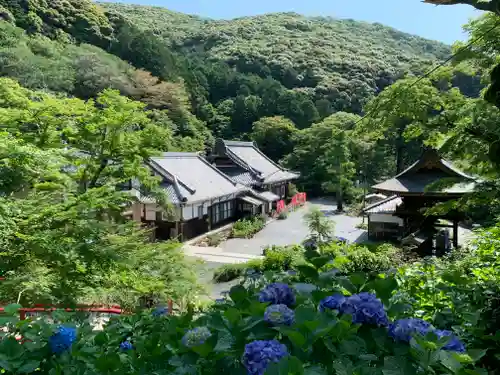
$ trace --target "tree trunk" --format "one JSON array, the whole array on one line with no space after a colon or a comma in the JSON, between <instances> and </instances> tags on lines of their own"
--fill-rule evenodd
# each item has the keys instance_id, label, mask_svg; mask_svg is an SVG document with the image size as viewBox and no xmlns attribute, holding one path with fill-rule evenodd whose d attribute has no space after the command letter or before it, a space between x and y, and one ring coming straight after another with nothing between
<instances>
[{"instance_id":1,"label":"tree trunk","mask_svg":"<svg viewBox=\"0 0 500 375\"><path fill-rule=\"evenodd\" d=\"M342 212L343 210L343 196L342 187L339 187L337 193L337 211Z\"/></svg>"}]
</instances>

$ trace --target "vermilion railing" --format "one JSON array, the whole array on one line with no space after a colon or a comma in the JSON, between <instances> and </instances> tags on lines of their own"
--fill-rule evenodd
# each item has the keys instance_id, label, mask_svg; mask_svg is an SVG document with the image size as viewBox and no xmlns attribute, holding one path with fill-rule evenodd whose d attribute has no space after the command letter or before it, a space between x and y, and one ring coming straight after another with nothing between
<instances>
[{"instance_id":1,"label":"vermilion railing","mask_svg":"<svg viewBox=\"0 0 500 375\"><path fill-rule=\"evenodd\" d=\"M298 193L292 197L291 202L287 205L285 205L285 201L281 200L277 203L277 207L276 212L278 214L285 210L289 210L287 211L293 210L297 207L302 205L306 203L307 199L307 197L306 193Z\"/></svg>"},{"instance_id":2,"label":"vermilion railing","mask_svg":"<svg viewBox=\"0 0 500 375\"><path fill-rule=\"evenodd\" d=\"M103 314L112 314L116 315L127 314L128 312L122 309L118 305L106 307L107 306L81 305L73 308L55 307L57 306L35 304L34 307L26 308L20 308L18 311L20 320L26 320L27 314L34 313L46 313L50 315L53 311L59 310L63 310L67 312L75 312L75 311L92 313ZM168 313L171 314L173 311L173 301L169 299L167 306ZM4 308L0 306L0 314L4 312Z\"/></svg>"}]
</instances>

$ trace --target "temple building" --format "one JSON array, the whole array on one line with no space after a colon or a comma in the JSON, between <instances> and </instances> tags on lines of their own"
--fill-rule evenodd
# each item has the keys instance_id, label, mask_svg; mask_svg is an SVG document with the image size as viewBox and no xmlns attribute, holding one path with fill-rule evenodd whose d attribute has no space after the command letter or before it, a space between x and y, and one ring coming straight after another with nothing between
<instances>
[{"instance_id":1,"label":"temple building","mask_svg":"<svg viewBox=\"0 0 500 375\"><path fill-rule=\"evenodd\" d=\"M439 216L425 215L424 211L438 203L453 200L461 197L465 194L473 192L477 180L454 167L451 163L441 158L436 150L428 148L423 153L420 159L403 172L388 180L372 186L376 192L384 194L389 197L365 208L364 212L368 217L368 232L369 238L377 240L397 239L405 243L412 243L423 250L428 250L434 246L434 240L438 238L437 243L441 244L449 238L444 228L452 228L452 239L454 248L458 247L458 223L465 219L463 213L453 210Z\"/></svg>"},{"instance_id":2,"label":"temple building","mask_svg":"<svg viewBox=\"0 0 500 375\"><path fill-rule=\"evenodd\" d=\"M278 201L285 198L289 195L288 188L290 182L298 178L299 175L285 169L274 162L261 152L256 145L252 142L229 141L217 138L213 152L208 156L208 160L220 171L235 181L251 189L251 195L243 200L242 205L248 205L247 210L254 206L260 201L266 202L262 209L262 213L269 213L275 206ZM240 208L244 210L245 206Z\"/></svg>"}]
</instances>

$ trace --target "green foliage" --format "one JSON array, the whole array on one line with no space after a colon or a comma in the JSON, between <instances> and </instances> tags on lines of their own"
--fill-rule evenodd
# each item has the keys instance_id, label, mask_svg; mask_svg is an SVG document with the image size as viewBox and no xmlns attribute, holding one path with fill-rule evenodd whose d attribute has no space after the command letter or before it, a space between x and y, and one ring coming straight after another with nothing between
<instances>
[{"instance_id":1,"label":"green foliage","mask_svg":"<svg viewBox=\"0 0 500 375\"><path fill-rule=\"evenodd\" d=\"M315 238L320 242L325 240L331 237L334 231L334 222L329 219L320 209L315 207L310 209L310 210L304 217L309 229L311 237Z\"/></svg>"},{"instance_id":2,"label":"green foliage","mask_svg":"<svg viewBox=\"0 0 500 375\"><path fill-rule=\"evenodd\" d=\"M304 251L303 247L296 245L290 246L272 246L268 247L263 250L264 257L262 265L262 271L286 271L292 269L297 265L303 262L303 255Z\"/></svg>"},{"instance_id":3,"label":"green foliage","mask_svg":"<svg viewBox=\"0 0 500 375\"><path fill-rule=\"evenodd\" d=\"M158 152L168 149L172 133L152 122L143 104L119 95L116 91L106 90L94 100L69 99L24 89L12 80L3 78L0 85L0 118L7 132L1 134L0 163L3 178L0 187L0 218L2 238L1 269L6 278L0 291L1 301L19 301L26 304L45 302L73 304L83 302L119 303L125 307L134 307L144 298L164 300L174 296L178 298L198 293L193 269L180 252L178 243L150 243L151 233L124 218L123 214L134 201L133 195L118 188L136 180L144 192L154 195L167 210L167 198L158 186L158 181L144 165L144 161Z\"/></svg>"},{"instance_id":4,"label":"green foliage","mask_svg":"<svg viewBox=\"0 0 500 375\"><path fill-rule=\"evenodd\" d=\"M387 321L381 322L380 326L363 321L353 323L354 317L341 306L336 309L325 308L324 297L341 294L347 297L369 292L379 299L376 304L367 304L355 311L364 317L385 316L390 323L404 317L414 317L424 300L418 295L409 305L398 302L402 291L396 276L391 274L377 275L358 273L343 276L321 273L325 261L322 257L308 257L309 265L301 267L291 281L290 276L281 275L268 278L254 279L230 289L229 297L196 315L191 312L167 316L155 317L146 312L112 318L102 331L96 331L73 315L57 313L58 320L52 325L41 319L25 324L19 323L14 316L5 316L8 329L2 332L2 353L8 353L2 365L7 375L37 369L42 373L59 370L73 374L90 372L102 375L110 371L152 373L160 367L169 373L183 373L187 371L210 375L221 373L245 373L244 353L246 345L256 340L276 340L283 345L289 355L277 362L264 364L269 374L338 373L346 374L357 373L410 374L428 373L439 374L480 374L495 370L494 363L487 362L495 357L490 351L493 346L470 322L453 326L453 333L466 345L466 352L458 353L448 349L449 339L441 339L434 333L434 329L451 329L444 321L428 319L433 326L431 333L410 332L410 342L394 339L389 332ZM290 325L270 323L265 311L269 304L259 302L259 293L266 284L276 281L288 284L294 299L288 302L294 318ZM77 328L78 335L68 351L59 355L51 354L48 341L61 321ZM182 337L196 326L211 334L193 347ZM461 294L461 286L455 283L458 279L443 278L443 283L452 291ZM447 316L452 319L461 317L460 311L451 310ZM120 343L130 341L130 350L120 350ZM7 310L12 314L19 306L11 305ZM14 339L17 334L22 338L21 344Z\"/></svg>"},{"instance_id":5,"label":"green foliage","mask_svg":"<svg viewBox=\"0 0 500 375\"><path fill-rule=\"evenodd\" d=\"M13 15L18 26L32 33L42 33L50 37L55 38L59 36L61 31L65 32L71 35L78 41L93 44L103 48L107 47L111 41L113 29L108 19L101 8L89 0L51 0L53 1L39 0L22 1L14 0L1 0L0 5L10 10Z\"/></svg>"},{"instance_id":6,"label":"green foliage","mask_svg":"<svg viewBox=\"0 0 500 375\"><path fill-rule=\"evenodd\" d=\"M233 225L231 233L231 237L236 238L251 238L257 233L264 228L266 222L265 218L259 216L250 218L244 219L239 220Z\"/></svg>"},{"instance_id":7,"label":"green foliage","mask_svg":"<svg viewBox=\"0 0 500 375\"><path fill-rule=\"evenodd\" d=\"M297 130L292 122L282 117L274 117L270 118L262 118L253 124L253 129L251 137L257 144L259 148L265 154L273 160L278 161L293 151L293 145L292 138Z\"/></svg>"},{"instance_id":8,"label":"green foliage","mask_svg":"<svg viewBox=\"0 0 500 375\"><path fill-rule=\"evenodd\" d=\"M290 213L286 210L284 210L279 213L277 218L279 219L277 220L286 220L288 218L289 214Z\"/></svg>"},{"instance_id":9,"label":"green foliage","mask_svg":"<svg viewBox=\"0 0 500 375\"><path fill-rule=\"evenodd\" d=\"M208 241L208 245L211 247L215 247L219 245L223 240L223 236L221 234L217 233L213 234L212 234L207 237Z\"/></svg>"}]
</instances>

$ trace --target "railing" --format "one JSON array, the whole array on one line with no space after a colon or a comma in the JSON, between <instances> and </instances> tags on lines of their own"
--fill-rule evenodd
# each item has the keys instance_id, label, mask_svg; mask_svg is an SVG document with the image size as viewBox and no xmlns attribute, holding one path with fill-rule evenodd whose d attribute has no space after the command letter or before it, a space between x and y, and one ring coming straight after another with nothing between
<instances>
[{"instance_id":1,"label":"railing","mask_svg":"<svg viewBox=\"0 0 500 375\"><path fill-rule=\"evenodd\" d=\"M297 207L301 206L306 203L307 199L306 193L298 193L292 197L291 202L287 205L285 205L285 201L281 200L277 203L277 207L276 211L275 216L278 216L281 212L286 211L294 211Z\"/></svg>"}]
</instances>

